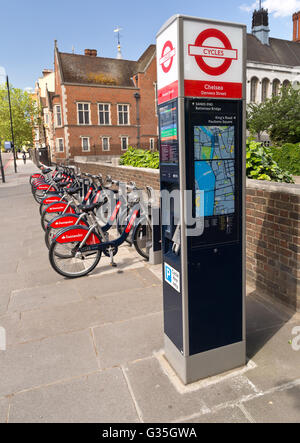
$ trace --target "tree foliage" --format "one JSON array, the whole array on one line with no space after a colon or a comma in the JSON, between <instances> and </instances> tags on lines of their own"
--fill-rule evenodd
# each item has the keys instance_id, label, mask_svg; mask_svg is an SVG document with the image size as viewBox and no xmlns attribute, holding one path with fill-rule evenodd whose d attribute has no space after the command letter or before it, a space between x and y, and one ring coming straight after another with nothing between
<instances>
[{"instance_id":1,"label":"tree foliage","mask_svg":"<svg viewBox=\"0 0 300 443\"><path fill-rule=\"evenodd\" d=\"M33 143L33 128L38 122L39 111L34 100L32 98L27 92L17 88L10 87L11 106L15 146L19 148L23 146L31 146ZM0 138L7 141L12 140L11 131L9 106L7 90L6 86L2 85L0 87Z\"/></svg>"},{"instance_id":2,"label":"tree foliage","mask_svg":"<svg viewBox=\"0 0 300 443\"><path fill-rule=\"evenodd\" d=\"M249 104L247 111L247 126L251 134L253 135L257 134L259 140L261 132L266 131L269 135L272 141L277 144L288 143L296 143L300 141L300 89L292 87L284 87L280 89L280 94L271 98L260 104Z\"/></svg>"},{"instance_id":3,"label":"tree foliage","mask_svg":"<svg viewBox=\"0 0 300 443\"><path fill-rule=\"evenodd\" d=\"M278 147L273 147L271 148L274 160L276 161L281 168L290 171L294 175L300 175L300 143L294 144L288 143Z\"/></svg>"}]
</instances>

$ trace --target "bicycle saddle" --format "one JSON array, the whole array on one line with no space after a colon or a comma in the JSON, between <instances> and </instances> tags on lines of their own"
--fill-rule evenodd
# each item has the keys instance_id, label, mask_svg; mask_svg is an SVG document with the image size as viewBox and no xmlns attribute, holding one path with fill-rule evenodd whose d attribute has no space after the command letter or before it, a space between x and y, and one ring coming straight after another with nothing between
<instances>
[{"instance_id":1,"label":"bicycle saddle","mask_svg":"<svg viewBox=\"0 0 300 443\"><path fill-rule=\"evenodd\" d=\"M66 189L66 192L71 195L77 194L80 190L81 189L80 186L76 186L78 187L73 187Z\"/></svg>"},{"instance_id":2,"label":"bicycle saddle","mask_svg":"<svg viewBox=\"0 0 300 443\"><path fill-rule=\"evenodd\" d=\"M42 169L41 171L43 174L47 174L53 170L50 168L44 168L46 169Z\"/></svg>"},{"instance_id":3,"label":"bicycle saddle","mask_svg":"<svg viewBox=\"0 0 300 443\"><path fill-rule=\"evenodd\" d=\"M64 180L64 177L55 177L53 180L57 183L58 183L63 180Z\"/></svg>"},{"instance_id":4,"label":"bicycle saddle","mask_svg":"<svg viewBox=\"0 0 300 443\"><path fill-rule=\"evenodd\" d=\"M89 212L93 211L94 209L99 208L102 204L103 206L103 202L96 202L98 203L94 203L87 205L81 204L77 207L81 210L86 213Z\"/></svg>"}]
</instances>

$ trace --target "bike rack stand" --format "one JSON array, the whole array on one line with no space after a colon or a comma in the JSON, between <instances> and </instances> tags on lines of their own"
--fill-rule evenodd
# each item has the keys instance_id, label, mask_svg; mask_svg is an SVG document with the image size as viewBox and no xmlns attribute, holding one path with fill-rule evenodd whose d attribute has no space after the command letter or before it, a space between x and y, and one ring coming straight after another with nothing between
<instances>
[{"instance_id":1,"label":"bike rack stand","mask_svg":"<svg viewBox=\"0 0 300 443\"><path fill-rule=\"evenodd\" d=\"M158 207L154 207L154 205L151 209L152 231L152 246L149 252L149 263L153 265L161 264L162 262L161 239L161 225L160 208Z\"/></svg>"}]
</instances>

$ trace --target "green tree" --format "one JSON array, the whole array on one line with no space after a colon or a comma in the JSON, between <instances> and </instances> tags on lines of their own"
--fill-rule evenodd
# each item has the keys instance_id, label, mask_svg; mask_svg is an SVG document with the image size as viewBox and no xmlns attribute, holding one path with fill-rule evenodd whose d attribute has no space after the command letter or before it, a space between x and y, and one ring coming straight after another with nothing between
<instances>
[{"instance_id":1,"label":"green tree","mask_svg":"<svg viewBox=\"0 0 300 443\"><path fill-rule=\"evenodd\" d=\"M252 135L257 135L259 141L261 132L266 131L269 135L271 140L276 144L289 143L296 143L300 141L300 89L291 87L282 87L278 96L274 96L271 98L260 104L256 104L252 103L248 105L247 112L247 127Z\"/></svg>"},{"instance_id":2,"label":"green tree","mask_svg":"<svg viewBox=\"0 0 300 443\"><path fill-rule=\"evenodd\" d=\"M258 140L260 141L262 132L267 131L270 125L270 116L267 101L259 104L254 103L250 103L247 108L247 128L252 136L257 135Z\"/></svg>"},{"instance_id":3,"label":"green tree","mask_svg":"<svg viewBox=\"0 0 300 443\"><path fill-rule=\"evenodd\" d=\"M272 141L278 144L285 143L296 143L300 141L300 90L292 87L282 88L279 96L276 96L271 99L267 105L271 119L268 131L270 137Z\"/></svg>"},{"instance_id":4,"label":"green tree","mask_svg":"<svg viewBox=\"0 0 300 443\"><path fill-rule=\"evenodd\" d=\"M10 87L11 104L15 146L17 147L30 146L33 144L33 128L38 122L39 114L39 110L35 102L27 92L17 88ZM10 117L7 90L5 85L0 85L0 137L4 140L12 140L11 134Z\"/></svg>"}]
</instances>

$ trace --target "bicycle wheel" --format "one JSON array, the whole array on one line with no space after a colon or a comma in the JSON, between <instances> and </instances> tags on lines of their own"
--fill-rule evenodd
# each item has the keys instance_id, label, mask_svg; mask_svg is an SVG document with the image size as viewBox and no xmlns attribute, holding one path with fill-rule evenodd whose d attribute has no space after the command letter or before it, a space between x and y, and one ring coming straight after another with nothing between
<instances>
[{"instance_id":1,"label":"bicycle wheel","mask_svg":"<svg viewBox=\"0 0 300 443\"><path fill-rule=\"evenodd\" d=\"M45 231L45 235L44 240L45 238L45 243L48 249L50 249L50 247L54 238L58 233L61 228L62 227L55 227L47 226L46 230ZM85 224L87 227L87 223L82 221L81 220L80 225ZM75 226L75 222L78 220L74 217L74 221L73 225ZM61 258L64 258L64 255L61 255Z\"/></svg>"},{"instance_id":2,"label":"bicycle wheel","mask_svg":"<svg viewBox=\"0 0 300 443\"><path fill-rule=\"evenodd\" d=\"M40 204L45 196L46 196L46 194L44 190L40 190L36 189L37 190L33 190L33 196L36 201L36 202Z\"/></svg>"},{"instance_id":3,"label":"bicycle wheel","mask_svg":"<svg viewBox=\"0 0 300 443\"><path fill-rule=\"evenodd\" d=\"M147 260L149 260L149 252L152 245L152 229L150 225L146 222L142 220L141 220L134 232L134 234L133 243L137 251L141 256Z\"/></svg>"},{"instance_id":4,"label":"bicycle wheel","mask_svg":"<svg viewBox=\"0 0 300 443\"><path fill-rule=\"evenodd\" d=\"M41 225L44 231L46 231L48 224L53 218L63 213L61 212L63 211L47 212L44 210L41 217Z\"/></svg>"},{"instance_id":5,"label":"bicycle wheel","mask_svg":"<svg viewBox=\"0 0 300 443\"><path fill-rule=\"evenodd\" d=\"M97 265L101 257L101 250L86 252L77 257L75 256L79 246L80 242L65 243L61 244L57 242L53 241L50 247L49 252L49 257L51 265L56 272L65 277L71 278L75 278L80 277L86 275L94 269ZM63 254L64 258L60 258Z\"/></svg>"},{"instance_id":6,"label":"bicycle wheel","mask_svg":"<svg viewBox=\"0 0 300 443\"><path fill-rule=\"evenodd\" d=\"M52 228L50 227L45 230L45 243L48 249L50 249L51 244L53 239L57 233L58 231L58 229Z\"/></svg>"},{"instance_id":7,"label":"bicycle wheel","mask_svg":"<svg viewBox=\"0 0 300 443\"><path fill-rule=\"evenodd\" d=\"M45 200L44 198L40 204L40 208L39 209L41 217L42 215L42 214L45 209L50 203L48 202L49 203L44 203L44 199ZM60 201L61 197L60 195L57 195L57 201ZM51 197L51 195L48 196ZM54 199L53 202L55 202Z\"/></svg>"}]
</instances>

